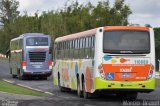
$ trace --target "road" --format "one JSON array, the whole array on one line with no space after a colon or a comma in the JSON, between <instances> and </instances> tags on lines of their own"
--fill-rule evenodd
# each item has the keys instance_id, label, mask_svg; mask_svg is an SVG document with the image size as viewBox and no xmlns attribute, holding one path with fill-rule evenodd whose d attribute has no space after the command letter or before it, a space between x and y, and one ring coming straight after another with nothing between
<instances>
[{"instance_id":1,"label":"road","mask_svg":"<svg viewBox=\"0 0 160 106\"><path fill-rule=\"evenodd\" d=\"M42 100L43 99L37 100L22 100L19 98L20 101L17 102L19 102L19 106L58 106L97 106L115 106L128 105L130 104L129 103L133 105L138 105L140 106L145 104L146 103L152 103L152 102L158 105L160 105L159 101L160 99L160 87L157 87L155 91L151 93L147 94L145 93L141 93L138 95L138 99L135 101L128 101L122 100L114 95L97 95L93 97L90 99L86 100L82 98L77 97L76 92L74 91L64 92L60 92L58 88L59 87L53 86L52 79L52 77L48 78L48 80L37 80L39 79L25 80L21 81L15 78L13 79L9 73L9 64L7 60L0 60L0 78L9 80L15 82L13 83L21 84L34 88L39 89L53 93L53 96L47 97ZM126 104L127 102L128 104Z\"/></svg>"}]
</instances>

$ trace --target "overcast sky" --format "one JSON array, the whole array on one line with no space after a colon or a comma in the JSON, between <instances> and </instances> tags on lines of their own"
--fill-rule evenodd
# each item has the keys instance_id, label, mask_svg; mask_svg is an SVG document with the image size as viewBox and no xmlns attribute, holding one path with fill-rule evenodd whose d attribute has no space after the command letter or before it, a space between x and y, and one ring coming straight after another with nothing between
<instances>
[{"instance_id":1,"label":"overcast sky","mask_svg":"<svg viewBox=\"0 0 160 106\"><path fill-rule=\"evenodd\" d=\"M129 22L133 24L138 24L142 25L149 24L154 27L160 27L160 0L125 0L125 3L130 6L130 7L132 11L132 15L129 16ZM36 12L41 13L43 11L54 10L63 8L67 0L18 0L20 3L20 5L18 9L21 13L22 14L24 14L24 10L25 12L26 10L29 15L33 15ZM93 4L96 5L97 2L101 0L76 0L80 3L85 3L89 1ZM109 0L112 6L115 0ZM72 1L74 0L69 0Z\"/></svg>"}]
</instances>

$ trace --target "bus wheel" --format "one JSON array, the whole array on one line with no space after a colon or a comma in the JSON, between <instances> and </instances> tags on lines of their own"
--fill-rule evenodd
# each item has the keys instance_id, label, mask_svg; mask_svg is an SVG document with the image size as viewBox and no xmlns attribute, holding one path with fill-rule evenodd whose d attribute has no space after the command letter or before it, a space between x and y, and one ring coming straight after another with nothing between
<instances>
[{"instance_id":1,"label":"bus wheel","mask_svg":"<svg viewBox=\"0 0 160 106\"><path fill-rule=\"evenodd\" d=\"M83 92L83 96L85 99L89 99L89 93L87 91L86 93L85 82L83 79L83 81L82 84L83 82L82 88Z\"/></svg>"},{"instance_id":2,"label":"bus wheel","mask_svg":"<svg viewBox=\"0 0 160 106\"><path fill-rule=\"evenodd\" d=\"M77 93L78 97L81 97L79 98L83 97L82 92L80 89L80 82L78 77L77 79Z\"/></svg>"},{"instance_id":3,"label":"bus wheel","mask_svg":"<svg viewBox=\"0 0 160 106\"><path fill-rule=\"evenodd\" d=\"M16 78L16 75L12 73L12 68L10 68L10 73L12 76L12 78Z\"/></svg>"},{"instance_id":4,"label":"bus wheel","mask_svg":"<svg viewBox=\"0 0 160 106\"><path fill-rule=\"evenodd\" d=\"M18 78L19 80L23 80L24 78L24 77L21 73L19 69L18 71Z\"/></svg>"},{"instance_id":5,"label":"bus wheel","mask_svg":"<svg viewBox=\"0 0 160 106\"><path fill-rule=\"evenodd\" d=\"M12 74L12 68L10 68L10 74Z\"/></svg>"},{"instance_id":6,"label":"bus wheel","mask_svg":"<svg viewBox=\"0 0 160 106\"><path fill-rule=\"evenodd\" d=\"M12 78L16 78L16 75L12 74Z\"/></svg>"},{"instance_id":7,"label":"bus wheel","mask_svg":"<svg viewBox=\"0 0 160 106\"><path fill-rule=\"evenodd\" d=\"M63 92L65 91L65 88L60 85L60 76L58 76L58 86L60 91Z\"/></svg>"}]
</instances>

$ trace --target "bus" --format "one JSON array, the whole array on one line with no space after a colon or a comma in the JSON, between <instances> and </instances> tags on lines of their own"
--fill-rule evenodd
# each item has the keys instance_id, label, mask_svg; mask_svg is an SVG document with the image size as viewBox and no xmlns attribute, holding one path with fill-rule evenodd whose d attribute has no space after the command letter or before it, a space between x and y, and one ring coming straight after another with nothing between
<instances>
[{"instance_id":1,"label":"bus","mask_svg":"<svg viewBox=\"0 0 160 106\"><path fill-rule=\"evenodd\" d=\"M40 33L25 33L16 38L15 38L10 41L10 51L9 60L10 74L11 74L13 78L18 77L19 80L24 79L27 77L37 77L43 79L47 79L52 73L52 54L51 39L49 35L45 35Z\"/></svg>"},{"instance_id":2,"label":"bus","mask_svg":"<svg viewBox=\"0 0 160 106\"><path fill-rule=\"evenodd\" d=\"M148 93L154 91L155 87L155 51L154 32L152 28L140 26L105 26L85 31L56 38L54 45L54 59L55 59L53 71L53 84L59 86L60 90L62 91L68 88L72 90L76 90L79 97L89 98L91 94L99 92L104 93L104 92L109 93L113 93L122 98L135 99L137 98L138 93Z\"/></svg>"}]
</instances>

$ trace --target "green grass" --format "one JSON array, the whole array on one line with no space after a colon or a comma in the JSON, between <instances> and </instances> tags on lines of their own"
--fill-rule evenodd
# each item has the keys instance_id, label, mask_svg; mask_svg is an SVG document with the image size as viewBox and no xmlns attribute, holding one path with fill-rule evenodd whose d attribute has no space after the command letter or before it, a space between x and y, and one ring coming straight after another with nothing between
<instances>
[{"instance_id":1,"label":"green grass","mask_svg":"<svg viewBox=\"0 0 160 106\"><path fill-rule=\"evenodd\" d=\"M22 87L11 84L4 81L0 80L0 91L11 93L18 94L26 95L37 96L49 96L49 94L44 93L36 91Z\"/></svg>"},{"instance_id":2,"label":"green grass","mask_svg":"<svg viewBox=\"0 0 160 106\"><path fill-rule=\"evenodd\" d=\"M159 86L160 88L160 79L156 79L156 86Z\"/></svg>"},{"instance_id":3,"label":"green grass","mask_svg":"<svg viewBox=\"0 0 160 106\"><path fill-rule=\"evenodd\" d=\"M0 61L5 60L10 60L8 58L4 58L0 57Z\"/></svg>"}]
</instances>

